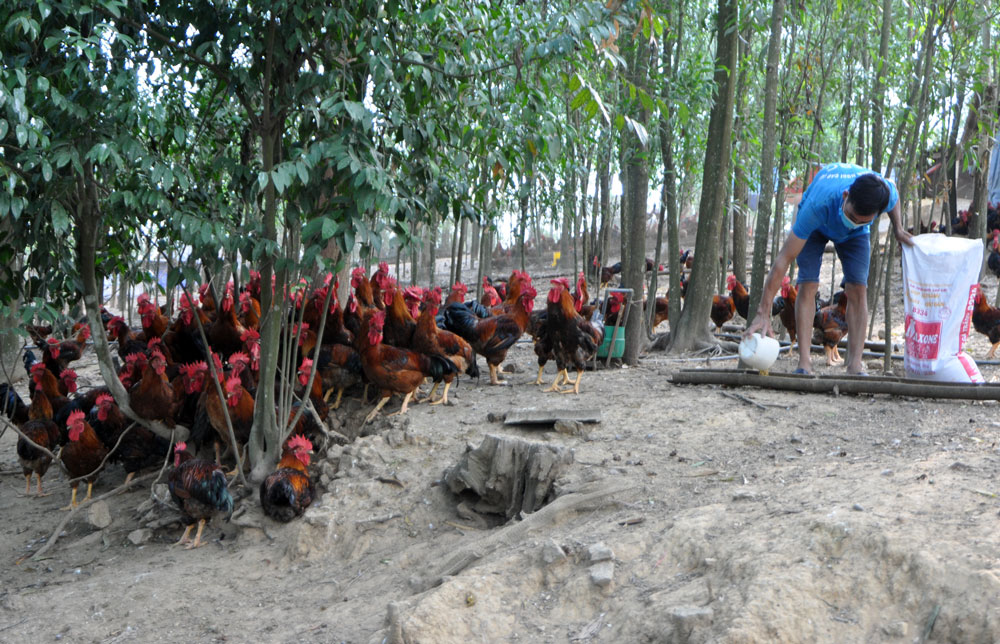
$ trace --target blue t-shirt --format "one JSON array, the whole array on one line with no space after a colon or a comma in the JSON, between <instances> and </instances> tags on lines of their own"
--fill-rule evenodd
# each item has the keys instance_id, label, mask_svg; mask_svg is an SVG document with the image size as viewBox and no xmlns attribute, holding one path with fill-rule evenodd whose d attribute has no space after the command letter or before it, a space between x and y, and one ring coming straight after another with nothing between
<instances>
[{"instance_id":1,"label":"blue t-shirt","mask_svg":"<svg viewBox=\"0 0 1000 644\"><path fill-rule=\"evenodd\" d=\"M814 231L818 231L833 242L841 242L849 238L868 235L871 223L879 221L877 216L872 222L852 230L847 228L842 222L843 192L849 189L857 176L873 171L853 164L832 163L824 166L815 176L802 197L792 231L799 239L807 239ZM885 212L891 211L899 199L897 191L892 181L886 181L890 191L890 198Z\"/></svg>"}]
</instances>

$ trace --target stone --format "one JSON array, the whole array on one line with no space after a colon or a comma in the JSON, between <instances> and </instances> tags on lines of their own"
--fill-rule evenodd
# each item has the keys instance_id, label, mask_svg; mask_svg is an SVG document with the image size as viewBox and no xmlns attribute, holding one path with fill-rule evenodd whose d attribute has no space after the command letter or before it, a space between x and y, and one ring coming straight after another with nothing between
<instances>
[{"instance_id":1,"label":"stone","mask_svg":"<svg viewBox=\"0 0 1000 644\"><path fill-rule=\"evenodd\" d=\"M760 495L756 492L748 490L742 490L733 494L732 499L734 501L757 501L760 499Z\"/></svg>"},{"instance_id":2,"label":"stone","mask_svg":"<svg viewBox=\"0 0 1000 644\"><path fill-rule=\"evenodd\" d=\"M707 607L691 606L675 606L668 609L667 613L676 630L683 632L691 633L696 628L700 627L704 628L710 626L714 614L712 609Z\"/></svg>"},{"instance_id":3,"label":"stone","mask_svg":"<svg viewBox=\"0 0 1000 644\"><path fill-rule=\"evenodd\" d=\"M908 624L903 621L899 621L883 625L881 629L886 636L894 638L904 638L907 636L908 628Z\"/></svg>"},{"instance_id":4,"label":"stone","mask_svg":"<svg viewBox=\"0 0 1000 644\"><path fill-rule=\"evenodd\" d=\"M87 521L94 527L98 529L103 529L109 526L112 522L109 506L103 501L96 501L89 506L87 514Z\"/></svg>"},{"instance_id":5,"label":"stone","mask_svg":"<svg viewBox=\"0 0 1000 644\"><path fill-rule=\"evenodd\" d=\"M587 552L589 561L595 563L604 561L613 560L614 556L613 550L602 542L589 545Z\"/></svg>"},{"instance_id":6,"label":"stone","mask_svg":"<svg viewBox=\"0 0 1000 644\"><path fill-rule=\"evenodd\" d=\"M138 529L131 532L127 535L127 539L133 544L137 546L147 543L152 539L153 531L147 528Z\"/></svg>"},{"instance_id":7,"label":"stone","mask_svg":"<svg viewBox=\"0 0 1000 644\"><path fill-rule=\"evenodd\" d=\"M572 436L580 436L583 432L583 425L579 421L559 419L554 423L554 430L559 433Z\"/></svg>"},{"instance_id":8,"label":"stone","mask_svg":"<svg viewBox=\"0 0 1000 644\"><path fill-rule=\"evenodd\" d=\"M541 554L542 560L545 564L550 565L561 562L567 559L565 552L561 546L553 540L550 540L543 545Z\"/></svg>"},{"instance_id":9,"label":"stone","mask_svg":"<svg viewBox=\"0 0 1000 644\"><path fill-rule=\"evenodd\" d=\"M593 565L589 568L589 572L591 580L594 584L603 588L610 586L613 580L614 568L614 561L604 561Z\"/></svg>"}]
</instances>

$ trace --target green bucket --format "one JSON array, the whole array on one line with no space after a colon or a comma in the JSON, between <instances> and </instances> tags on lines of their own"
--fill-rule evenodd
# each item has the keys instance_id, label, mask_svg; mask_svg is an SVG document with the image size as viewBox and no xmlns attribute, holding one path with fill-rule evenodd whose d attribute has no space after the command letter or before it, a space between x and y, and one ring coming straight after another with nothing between
<instances>
[{"instance_id":1,"label":"green bucket","mask_svg":"<svg viewBox=\"0 0 1000 644\"><path fill-rule=\"evenodd\" d=\"M611 347L611 340L614 333L615 326L605 325L604 338L602 343L597 350L596 354L598 358L606 358L610 352L612 358L620 358L624 355L625 341L625 331L624 327L619 327L617 337L615 338L614 347Z\"/></svg>"}]
</instances>

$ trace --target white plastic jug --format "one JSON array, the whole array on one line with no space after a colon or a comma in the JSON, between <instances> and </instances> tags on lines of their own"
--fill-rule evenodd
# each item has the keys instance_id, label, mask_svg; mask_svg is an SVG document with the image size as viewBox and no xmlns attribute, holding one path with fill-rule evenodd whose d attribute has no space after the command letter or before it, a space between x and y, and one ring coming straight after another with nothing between
<instances>
[{"instance_id":1,"label":"white plastic jug","mask_svg":"<svg viewBox=\"0 0 1000 644\"><path fill-rule=\"evenodd\" d=\"M740 359L747 365L762 372L766 372L774 363L778 357L780 346L779 342L773 338L754 333L751 337L742 339L739 346Z\"/></svg>"}]
</instances>

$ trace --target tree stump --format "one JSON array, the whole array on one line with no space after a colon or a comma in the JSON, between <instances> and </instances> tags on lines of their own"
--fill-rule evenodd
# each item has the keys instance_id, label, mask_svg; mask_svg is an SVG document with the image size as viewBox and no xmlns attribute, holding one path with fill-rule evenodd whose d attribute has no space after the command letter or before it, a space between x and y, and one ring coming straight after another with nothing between
<instances>
[{"instance_id":1,"label":"tree stump","mask_svg":"<svg viewBox=\"0 0 1000 644\"><path fill-rule=\"evenodd\" d=\"M479 447L467 451L457 464L445 471L443 480L455 495L471 493L478 497L473 507L477 512L504 515L508 520L522 513L534 513L554 498L553 487L556 480L573 460L573 454L566 448L543 443L527 441L519 438L489 434L485 437Z\"/></svg>"}]
</instances>

